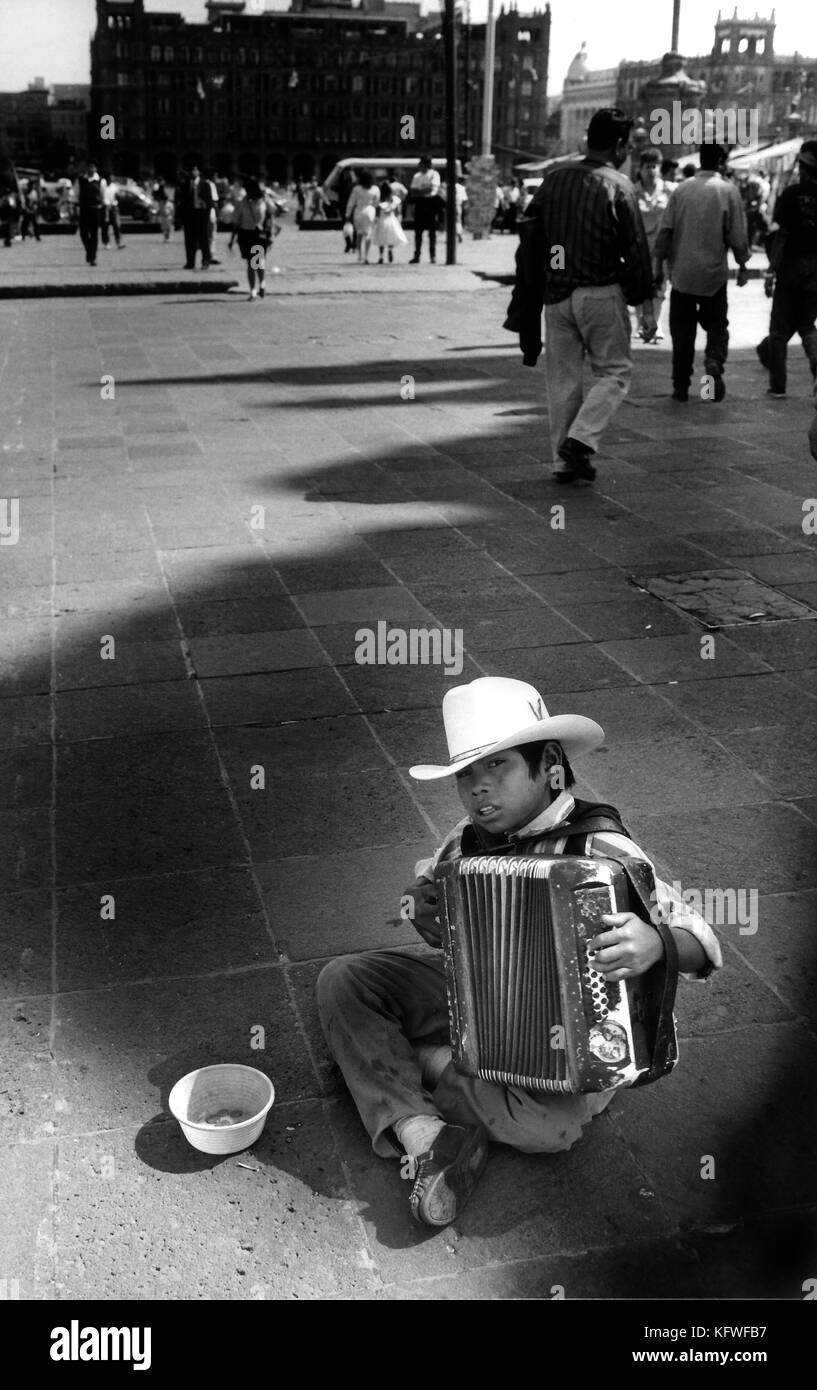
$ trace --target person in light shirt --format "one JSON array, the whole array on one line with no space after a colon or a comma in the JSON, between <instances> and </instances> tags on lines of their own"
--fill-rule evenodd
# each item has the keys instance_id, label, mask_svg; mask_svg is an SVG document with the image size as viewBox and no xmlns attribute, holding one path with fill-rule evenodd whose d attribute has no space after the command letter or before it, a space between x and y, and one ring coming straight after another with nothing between
<instances>
[{"instance_id":1,"label":"person in light shirt","mask_svg":"<svg viewBox=\"0 0 817 1390\"><path fill-rule=\"evenodd\" d=\"M646 150L640 160L639 174L635 189L651 258L654 258L656 242L664 211L667 206L672 188L657 174L661 159L658 150ZM662 286L651 301L656 327L649 335L645 331L643 306L639 306L638 314L640 335L646 343L654 344L664 339L659 327L666 289Z\"/></svg>"},{"instance_id":2,"label":"person in light shirt","mask_svg":"<svg viewBox=\"0 0 817 1390\"><path fill-rule=\"evenodd\" d=\"M412 178L409 195L414 207L414 221L415 253L410 263L415 264L420 262L421 257L423 233L427 231L428 237L429 260L433 265L436 260L436 222L439 206L440 174L432 168L431 159L426 155L420 157L418 170Z\"/></svg>"}]
</instances>

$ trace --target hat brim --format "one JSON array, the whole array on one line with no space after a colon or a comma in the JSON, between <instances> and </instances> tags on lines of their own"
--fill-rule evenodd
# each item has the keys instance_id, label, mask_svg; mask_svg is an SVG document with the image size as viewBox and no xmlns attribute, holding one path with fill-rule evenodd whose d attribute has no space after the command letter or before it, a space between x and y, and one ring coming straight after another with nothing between
<instances>
[{"instance_id":1,"label":"hat brim","mask_svg":"<svg viewBox=\"0 0 817 1390\"><path fill-rule=\"evenodd\" d=\"M562 715L549 717L515 733L505 739L479 749L464 758L458 759L447 765L416 765L409 768L410 775L417 780L432 780L454 775L477 761L482 760L494 754L518 745L549 740L559 741L569 760L594 750L604 742L605 734L601 726L591 719L577 715Z\"/></svg>"}]
</instances>

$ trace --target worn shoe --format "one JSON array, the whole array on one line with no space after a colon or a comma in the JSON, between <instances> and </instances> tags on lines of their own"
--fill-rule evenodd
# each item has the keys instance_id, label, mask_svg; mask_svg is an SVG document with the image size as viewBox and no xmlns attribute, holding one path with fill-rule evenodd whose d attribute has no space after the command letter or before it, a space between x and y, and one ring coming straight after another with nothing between
<instances>
[{"instance_id":1,"label":"worn shoe","mask_svg":"<svg viewBox=\"0 0 817 1390\"><path fill-rule=\"evenodd\" d=\"M775 399L787 399L787 393L785 390L779 391L769 388L766 393L769 396Z\"/></svg>"},{"instance_id":2,"label":"worn shoe","mask_svg":"<svg viewBox=\"0 0 817 1390\"><path fill-rule=\"evenodd\" d=\"M481 1126L461 1126L446 1124L440 1131L431 1149L417 1159L417 1174L410 1196L411 1215L418 1223L433 1227L443 1227L454 1221L467 1202L487 1162L487 1135Z\"/></svg>"},{"instance_id":3,"label":"worn shoe","mask_svg":"<svg viewBox=\"0 0 817 1390\"><path fill-rule=\"evenodd\" d=\"M705 373L713 377L714 385L714 394L713 398L716 403L721 401L725 398L726 390L722 367L718 364L707 360L704 367Z\"/></svg>"},{"instance_id":4,"label":"worn shoe","mask_svg":"<svg viewBox=\"0 0 817 1390\"><path fill-rule=\"evenodd\" d=\"M568 436L558 450L558 456L567 466L573 480L579 479L591 482L596 478L596 470L589 462L592 451L579 441Z\"/></svg>"},{"instance_id":5,"label":"worn shoe","mask_svg":"<svg viewBox=\"0 0 817 1390\"><path fill-rule=\"evenodd\" d=\"M689 399L689 394L688 390L678 389L676 388L672 393L672 400L677 402L688 403Z\"/></svg>"}]
</instances>

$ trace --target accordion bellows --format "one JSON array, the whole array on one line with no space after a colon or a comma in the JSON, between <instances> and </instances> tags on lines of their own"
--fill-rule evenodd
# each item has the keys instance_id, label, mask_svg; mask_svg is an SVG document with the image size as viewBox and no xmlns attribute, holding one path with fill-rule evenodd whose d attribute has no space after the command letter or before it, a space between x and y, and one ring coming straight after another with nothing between
<instances>
[{"instance_id":1,"label":"accordion bellows","mask_svg":"<svg viewBox=\"0 0 817 1390\"><path fill-rule=\"evenodd\" d=\"M459 1071L488 1080L534 1090L577 1093L637 1085L667 1073L678 1060L672 1006L676 986L671 963L656 965L643 975L617 983L607 983L588 955L590 941L603 930L602 913L631 910L642 916L654 885L651 868L642 861L562 856L473 856L440 865L437 869L453 1057Z\"/></svg>"}]
</instances>

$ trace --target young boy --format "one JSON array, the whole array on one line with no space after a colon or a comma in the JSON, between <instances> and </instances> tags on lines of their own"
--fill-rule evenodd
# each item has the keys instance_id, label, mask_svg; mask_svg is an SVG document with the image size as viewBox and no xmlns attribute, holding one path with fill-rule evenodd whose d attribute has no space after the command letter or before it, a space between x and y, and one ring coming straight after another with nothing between
<instances>
[{"instance_id":1,"label":"young boy","mask_svg":"<svg viewBox=\"0 0 817 1390\"><path fill-rule=\"evenodd\" d=\"M485 1166L489 1138L527 1152L554 1152L572 1147L584 1125L608 1105L615 1091L573 1095L535 1092L459 1074L451 1061L443 955L422 958L387 949L339 958L324 968L317 982L319 1009L328 1044L340 1068L378 1155L407 1154L412 1182L410 1209L416 1221L434 1227L446 1226L460 1212ZM440 862L475 853L647 857L628 837L614 808L575 801L569 790L574 781L570 761L602 744L605 734L596 722L577 715L550 716L538 691L515 679L485 677L447 691L442 706L450 757L449 766L414 766L410 773L420 781L454 775L466 814L433 857L416 865L416 882L405 892L404 906L421 936L433 948L442 945L433 871ZM664 953L661 936L651 924L630 912L604 915L605 930L593 939L594 963L610 982L645 973ZM682 927L670 922L681 973L702 980L722 964L719 945L707 922L681 905ZM669 910L671 892L656 880L658 905Z\"/></svg>"}]
</instances>

